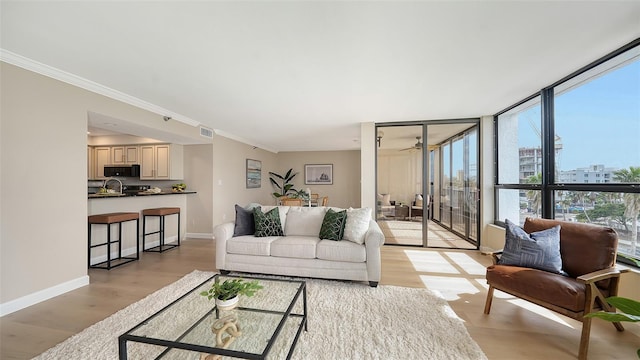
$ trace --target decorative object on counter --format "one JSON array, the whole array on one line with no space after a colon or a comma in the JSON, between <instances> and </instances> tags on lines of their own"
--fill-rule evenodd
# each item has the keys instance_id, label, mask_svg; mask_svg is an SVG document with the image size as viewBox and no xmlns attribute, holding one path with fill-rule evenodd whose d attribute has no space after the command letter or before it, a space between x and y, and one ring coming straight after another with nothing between
<instances>
[{"instance_id":1,"label":"decorative object on counter","mask_svg":"<svg viewBox=\"0 0 640 360\"><path fill-rule=\"evenodd\" d=\"M157 187L153 187L147 190L146 191L146 192L151 193L160 193L162 192L161 188Z\"/></svg>"},{"instance_id":2,"label":"decorative object on counter","mask_svg":"<svg viewBox=\"0 0 640 360\"><path fill-rule=\"evenodd\" d=\"M261 161L258 160L246 159L246 189L255 188L261 188L261 172L262 166Z\"/></svg>"},{"instance_id":3,"label":"decorative object on counter","mask_svg":"<svg viewBox=\"0 0 640 360\"><path fill-rule=\"evenodd\" d=\"M333 185L333 164L305 164L305 184L320 185Z\"/></svg>"},{"instance_id":4,"label":"decorative object on counter","mask_svg":"<svg viewBox=\"0 0 640 360\"><path fill-rule=\"evenodd\" d=\"M208 290L200 292L200 295L207 297L209 300L214 299L218 310L230 310L236 307L239 299L240 294L251 298L258 290L263 288L256 280L248 282L241 279L228 279L221 283L217 278Z\"/></svg>"},{"instance_id":5,"label":"decorative object on counter","mask_svg":"<svg viewBox=\"0 0 640 360\"><path fill-rule=\"evenodd\" d=\"M177 183L172 185L172 191L175 192L183 192L185 191L187 187L186 184L182 183Z\"/></svg>"}]
</instances>

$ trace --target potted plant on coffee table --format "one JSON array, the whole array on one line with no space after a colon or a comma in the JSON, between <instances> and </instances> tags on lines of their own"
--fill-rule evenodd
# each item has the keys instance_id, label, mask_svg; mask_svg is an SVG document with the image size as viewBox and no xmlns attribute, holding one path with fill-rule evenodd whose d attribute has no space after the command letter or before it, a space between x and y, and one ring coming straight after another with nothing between
<instances>
[{"instance_id":1,"label":"potted plant on coffee table","mask_svg":"<svg viewBox=\"0 0 640 360\"><path fill-rule=\"evenodd\" d=\"M230 310L236 307L239 299L240 295L251 297L259 290L263 288L258 282L257 280L251 281L245 281L242 279L227 279L221 283L218 278L209 289L200 293L200 295L207 297L209 300L214 299L219 310Z\"/></svg>"}]
</instances>

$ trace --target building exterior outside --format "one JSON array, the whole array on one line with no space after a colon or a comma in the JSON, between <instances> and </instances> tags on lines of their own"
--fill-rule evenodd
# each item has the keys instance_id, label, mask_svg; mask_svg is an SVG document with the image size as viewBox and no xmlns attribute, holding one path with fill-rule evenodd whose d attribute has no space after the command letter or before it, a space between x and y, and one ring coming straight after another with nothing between
<instances>
[{"instance_id":1,"label":"building exterior outside","mask_svg":"<svg viewBox=\"0 0 640 360\"><path fill-rule=\"evenodd\" d=\"M526 183L528 178L542 172L542 149L539 147L524 147L519 149L519 173L520 183Z\"/></svg>"},{"instance_id":2,"label":"building exterior outside","mask_svg":"<svg viewBox=\"0 0 640 360\"><path fill-rule=\"evenodd\" d=\"M599 164L595 165L591 165L588 167L575 169L575 170L560 171L559 176L559 182L567 184L568 183L610 183L612 180L614 175L613 173L619 169L615 168L606 168L605 165Z\"/></svg>"}]
</instances>

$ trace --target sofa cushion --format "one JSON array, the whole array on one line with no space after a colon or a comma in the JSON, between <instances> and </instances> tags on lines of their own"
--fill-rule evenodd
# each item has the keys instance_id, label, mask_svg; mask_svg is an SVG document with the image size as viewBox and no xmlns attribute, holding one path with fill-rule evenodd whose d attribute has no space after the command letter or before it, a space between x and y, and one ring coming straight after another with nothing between
<instances>
[{"instance_id":1,"label":"sofa cushion","mask_svg":"<svg viewBox=\"0 0 640 360\"><path fill-rule=\"evenodd\" d=\"M270 254L270 246L273 241L279 238L277 237L256 237L252 236L244 236L234 237L226 241L226 249L227 253L248 255L269 256Z\"/></svg>"},{"instance_id":2,"label":"sofa cushion","mask_svg":"<svg viewBox=\"0 0 640 360\"><path fill-rule=\"evenodd\" d=\"M264 214L259 206L258 208L254 208L255 232L255 237L278 236L282 236L284 235L282 226L281 226L278 209L276 208L270 210L265 213Z\"/></svg>"},{"instance_id":3,"label":"sofa cushion","mask_svg":"<svg viewBox=\"0 0 640 360\"><path fill-rule=\"evenodd\" d=\"M371 208L361 208L355 209L350 207L347 211L347 216L343 238L344 239L360 244L364 244L365 235L369 228L369 223L371 219Z\"/></svg>"},{"instance_id":4,"label":"sofa cushion","mask_svg":"<svg viewBox=\"0 0 640 360\"><path fill-rule=\"evenodd\" d=\"M585 285L572 278L536 269L514 266L494 265L487 268L486 277L487 281L498 289L516 292L518 296L523 295L538 299L548 303L554 304L571 311L578 312L584 309L585 299Z\"/></svg>"},{"instance_id":5,"label":"sofa cushion","mask_svg":"<svg viewBox=\"0 0 640 360\"><path fill-rule=\"evenodd\" d=\"M333 210L334 209L329 209L326 213L323 220L321 228L318 235L320 239L325 239L337 241L342 240L344 232L345 225L347 213L346 209L338 212Z\"/></svg>"},{"instance_id":6,"label":"sofa cushion","mask_svg":"<svg viewBox=\"0 0 640 360\"><path fill-rule=\"evenodd\" d=\"M320 230L326 212L326 208L320 207L290 207L290 208L286 216L285 233L286 236L308 236L317 237Z\"/></svg>"},{"instance_id":7,"label":"sofa cushion","mask_svg":"<svg viewBox=\"0 0 640 360\"><path fill-rule=\"evenodd\" d=\"M317 243L321 240L316 237L300 236L287 236L278 238L270 244L270 255L277 257L300 258L311 259L316 258L316 249Z\"/></svg>"},{"instance_id":8,"label":"sofa cushion","mask_svg":"<svg viewBox=\"0 0 640 360\"><path fill-rule=\"evenodd\" d=\"M349 241L340 241L340 242L328 240L322 240L318 243L316 251L318 259L334 261L353 262L366 262L366 247Z\"/></svg>"},{"instance_id":9,"label":"sofa cushion","mask_svg":"<svg viewBox=\"0 0 640 360\"><path fill-rule=\"evenodd\" d=\"M255 231L255 225L253 211L247 210L236 204L235 207L236 216L235 219L234 233L233 235L234 237L246 235L253 235Z\"/></svg>"},{"instance_id":10,"label":"sofa cushion","mask_svg":"<svg viewBox=\"0 0 640 360\"><path fill-rule=\"evenodd\" d=\"M506 231L505 244L503 253L498 263L502 265L510 265L533 268L560 274L565 274L562 270L562 261L560 253L560 225L551 228L529 234L520 227L506 218Z\"/></svg>"}]
</instances>

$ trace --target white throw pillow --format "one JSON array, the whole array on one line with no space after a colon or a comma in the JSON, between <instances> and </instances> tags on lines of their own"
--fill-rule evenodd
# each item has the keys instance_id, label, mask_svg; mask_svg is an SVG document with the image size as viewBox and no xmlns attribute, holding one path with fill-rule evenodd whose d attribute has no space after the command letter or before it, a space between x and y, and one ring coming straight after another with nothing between
<instances>
[{"instance_id":1,"label":"white throw pillow","mask_svg":"<svg viewBox=\"0 0 640 360\"><path fill-rule=\"evenodd\" d=\"M391 206L390 198L390 194L383 194L383 198L382 203L381 205L386 206Z\"/></svg>"},{"instance_id":2,"label":"white throw pillow","mask_svg":"<svg viewBox=\"0 0 640 360\"><path fill-rule=\"evenodd\" d=\"M423 199L422 195L418 194L415 197L415 206L418 207L423 207Z\"/></svg>"},{"instance_id":3,"label":"white throw pillow","mask_svg":"<svg viewBox=\"0 0 640 360\"><path fill-rule=\"evenodd\" d=\"M310 236L317 237L320 231L326 211L326 208L322 207L291 207L287 214L286 223L284 232L286 236Z\"/></svg>"},{"instance_id":4,"label":"white throw pillow","mask_svg":"<svg viewBox=\"0 0 640 360\"><path fill-rule=\"evenodd\" d=\"M364 244L365 236L368 230L371 217L371 208L361 208L355 209L350 207L347 211L347 216L343 238L344 240L348 240L360 244Z\"/></svg>"}]
</instances>

